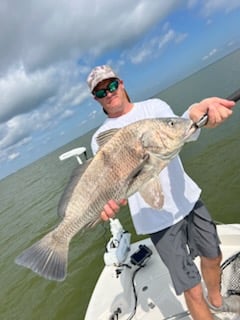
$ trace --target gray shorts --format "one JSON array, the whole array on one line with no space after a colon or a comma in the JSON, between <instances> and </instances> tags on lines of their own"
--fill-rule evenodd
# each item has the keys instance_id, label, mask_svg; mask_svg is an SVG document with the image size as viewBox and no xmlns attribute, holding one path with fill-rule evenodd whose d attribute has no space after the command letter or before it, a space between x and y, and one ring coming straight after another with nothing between
<instances>
[{"instance_id":1,"label":"gray shorts","mask_svg":"<svg viewBox=\"0 0 240 320\"><path fill-rule=\"evenodd\" d=\"M220 241L217 234L215 225L207 209L200 199L195 205L192 211L183 220L172 226L156 233L150 234L150 237L158 252L161 258L169 270L176 293L178 295L187 290L197 285L202 280L197 267L192 260L197 256L202 256L210 258L215 258L219 256L221 252L219 247Z\"/></svg>"}]
</instances>

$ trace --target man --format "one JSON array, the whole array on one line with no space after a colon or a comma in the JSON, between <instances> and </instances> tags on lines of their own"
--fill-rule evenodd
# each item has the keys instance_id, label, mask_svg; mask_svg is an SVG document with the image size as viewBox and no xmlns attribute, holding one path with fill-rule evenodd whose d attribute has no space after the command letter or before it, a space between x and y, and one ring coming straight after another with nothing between
<instances>
[{"instance_id":1,"label":"man","mask_svg":"<svg viewBox=\"0 0 240 320\"><path fill-rule=\"evenodd\" d=\"M208 320L213 319L209 306L213 309L224 310L231 308L233 303L230 299L223 301L220 292L220 271L221 253L215 226L206 208L200 199L201 190L184 170L180 159L177 155L160 174L160 178L164 196L164 204L161 210L150 208L141 197L139 193L132 195L128 200L131 214L137 234L149 234L162 259L168 268L177 294L184 293L187 305L194 320ZM118 76L109 66L103 65L93 69L89 75L87 81L91 92L96 100L102 107L108 117L92 138L92 149L95 154L98 149L96 138L99 133L112 128L119 128L141 119L163 117L171 117L175 116L172 110L165 102L158 99L151 99L136 103L131 102L122 81ZM215 97L202 100L189 107L182 117L189 118L196 123L207 111L208 115L207 127L212 128L220 124L232 114L232 108L236 103L223 99ZM127 200L123 199L119 204L112 200L105 205L100 217L106 221L117 213L121 204L125 204ZM200 275L193 261L196 256L200 256L201 260L202 273L208 290L207 297L204 297L202 288ZM196 140L201 130L197 130L191 139Z\"/></svg>"}]
</instances>

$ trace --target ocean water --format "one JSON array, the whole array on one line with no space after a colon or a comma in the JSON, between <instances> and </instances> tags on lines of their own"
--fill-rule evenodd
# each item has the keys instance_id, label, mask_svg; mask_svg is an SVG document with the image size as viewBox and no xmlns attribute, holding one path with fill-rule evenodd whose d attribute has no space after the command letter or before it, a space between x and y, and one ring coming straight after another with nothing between
<instances>
[{"instance_id":1,"label":"ocean water","mask_svg":"<svg viewBox=\"0 0 240 320\"><path fill-rule=\"evenodd\" d=\"M86 146L88 155L91 155L89 144L93 130L34 163L10 176L0 181L0 242L1 246L0 281L0 320L83 320L84 316L95 283L103 267L103 259L104 247L110 236L107 223L102 223L92 229L79 234L71 241L69 257L68 275L65 281L58 283L46 280L26 269L18 266L14 263L14 259L20 252L40 238L58 223L57 213L57 204L73 170L78 165L75 159L66 160L62 162L58 158L60 154L72 148L80 146ZM203 190L202 197L216 221L227 223L240 223L240 210L239 205L240 183L240 104L238 102L233 116L221 126L213 130L203 129L198 141L185 146L181 154L186 171L194 178ZM182 113L187 106L208 96L218 96L225 97L240 87L240 49L156 95L169 103L178 114ZM132 233L132 241L139 240L134 231L127 206L118 215L124 227Z\"/></svg>"}]
</instances>

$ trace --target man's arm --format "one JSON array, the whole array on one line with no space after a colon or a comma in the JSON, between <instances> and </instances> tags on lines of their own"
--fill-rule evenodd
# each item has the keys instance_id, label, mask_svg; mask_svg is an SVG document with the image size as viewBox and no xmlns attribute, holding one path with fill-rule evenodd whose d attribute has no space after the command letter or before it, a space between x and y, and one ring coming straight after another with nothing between
<instances>
[{"instance_id":1,"label":"man's arm","mask_svg":"<svg viewBox=\"0 0 240 320\"><path fill-rule=\"evenodd\" d=\"M225 121L227 118L231 116L232 112L232 108L235 106L235 102L228 100L215 97L205 99L198 103L196 103L189 107L188 111L189 117L193 122L199 121L202 116L207 113L208 115L208 121L206 127L213 128ZM123 199L117 203L113 200L111 200L105 205L103 210L100 215L102 220L106 221L113 217L117 214L120 209L120 205L127 205L127 199Z\"/></svg>"},{"instance_id":2,"label":"man's arm","mask_svg":"<svg viewBox=\"0 0 240 320\"><path fill-rule=\"evenodd\" d=\"M205 99L198 103L196 103L189 107L188 112L190 119L194 122L195 122L199 121L202 116L207 113L208 115L208 121L206 125L206 127L211 128L213 128L217 126L223 122L229 117L230 117L232 113L232 109L235 105L235 102L233 101L228 100L215 97L211 97L213 98L209 98Z\"/></svg>"}]
</instances>

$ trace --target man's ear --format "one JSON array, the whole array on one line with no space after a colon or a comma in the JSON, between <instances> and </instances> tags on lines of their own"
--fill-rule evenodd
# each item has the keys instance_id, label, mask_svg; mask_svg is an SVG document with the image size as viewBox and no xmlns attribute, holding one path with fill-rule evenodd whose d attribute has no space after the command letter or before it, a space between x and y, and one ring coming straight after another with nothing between
<instances>
[{"instance_id":1,"label":"man's ear","mask_svg":"<svg viewBox=\"0 0 240 320\"><path fill-rule=\"evenodd\" d=\"M125 89L124 84L123 80L120 80L119 78L119 82L122 86L124 90L124 87Z\"/></svg>"}]
</instances>

